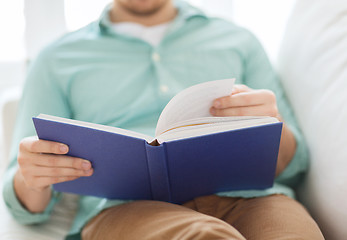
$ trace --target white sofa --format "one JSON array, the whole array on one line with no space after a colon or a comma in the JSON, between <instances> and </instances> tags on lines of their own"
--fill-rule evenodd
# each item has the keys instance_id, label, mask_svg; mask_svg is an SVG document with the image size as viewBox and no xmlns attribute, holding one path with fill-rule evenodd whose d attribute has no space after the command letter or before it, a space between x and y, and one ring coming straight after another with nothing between
<instances>
[{"instance_id":1,"label":"white sofa","mask_svg":"<svg viewBox=\"0 0 347 240\"><path fill-rule=\"evenodd\" d=\"M296 114L298 120L307 141L310 150L311 160L310 170L298 191L299 198L310 211L321 227L326 239L339 240L347 239L347 230L346 226L347 214L347 133L347 11L347 0L301 0L297 3L289 20L277 63L284 87Z\"/></svg>"}]
</instances>

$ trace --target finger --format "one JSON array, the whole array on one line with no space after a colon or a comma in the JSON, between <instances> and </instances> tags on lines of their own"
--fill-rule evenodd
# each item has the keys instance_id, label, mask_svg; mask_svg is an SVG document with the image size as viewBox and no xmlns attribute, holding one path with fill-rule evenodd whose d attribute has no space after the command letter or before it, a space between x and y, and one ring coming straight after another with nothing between
<instances>
[{"instance_id":1,"label":"finger","mask_svg":"<svg viewBox=\"0 0 347 240\"><path fill-rule=\"evenodd\" d=\"M53 184L69 181L70 181L80 178L78 177L70 176L66 176L64 177L37 177L33 178L33 179L30 184L32 187L39 188L43 188L49 186Z\"/></svg>"},{"instance_id":2,"label":"finger","mask_svg":"<svg viewBox=\"0 0 347 240\"><path fill-rule=\"evenodd\" d=\"M233 95L244 92L250 92L252 89L245 85L241 84L238 84L233 86L232 93L228 96L223 97L215 99L214 103L213 101L213 106L217 108L223 108L223 104L228 101L229 101L230 97Z\"/></svg>"},{"instance_id":3,"label":"finger","mask_svg":"<svg viewBox=\"0 0 347 240\"><path fill-rule=\"evenodd\" d=\"M230 101L230 97L236 94L244 92L248 92L252 90L252 89L245 85L241 84L235 84L233 87L232 92L229 96L225 96L220 98L215 99L212 105L216 108L226 108L227 106L225 104Z\"/></svg>"},{"instance_id":4,"label":"finger","mask_svg":"<svg viewBox=\"0 0 347 240\"><path fill-rule=\"evenodd\" d=\"M66 176L74 177L87 176L91 176L93 173L93 169L85 170L87 171L71 168L58 168L40 167L32 167L32 168L25 171L30 171L30 174L36 177L68 177Z\"/></svg>"},{"instance_id":5,"label":"finger","mask_svg":"<svg viewBox=\"0 0 347 240\"><path fill-rule=\"evenodd\" d=\"M213 107L221 109L225 108L234 107L254 106L266 104L276 104L276 98L273 92L266 90L254 90L252 91L246 92L242 92L234 95L223 97L215 100L214 103Z\"/></svg>"},{"instance_id":6,"label":"finger","mask_svg":"<svg viewBox=\"0 0 347 240\"><path fill-rule=\"evenodd\" d=\"M61 154L65 154L67 153L69 149L67 145L66 144L50 141L36 139L30 138L26 138L21 141L20 146L19 144L20 151L26 151L34 153L46 153Z\"/></svg>"},{"instance_id":7,"label":"finger","mask_svg":"<svg viewBox=\"0 0 347 240\"><path fill-rule=\"evenodd\" d=\"M32 156L33 160L33 164L38 165L36 166L55 167L61 167L78 169L83 170L88 170L93 167L92 166L91 164L92 163L87 160L83 159L64 155L44 154L34 154L34 156Z\"/></svg>"},{"instance_id":8,"label":"finger","mask_svg":"<svg viewBox=\"0 0 347 240\"><path fill-rule=\"evenodd\" d=\"M217 99L214 101L213 106L214 107L218 109L223 109L233 107L237 107L252 106L264 104L266 99L261 95L258 94L254 92L247 92L243 93L239 93L235 95L228 96Z\"/></svg>"},{"instance_id":9,"label":"finger","mask_svg":"<svg viewBox=\"0 0 347 240\"><path fill-rule=\"evenodd\" d=\"M229 116L268 116L275 117L278 115L277 108L266 105L259 105L255 106L237 107L236 107L221 109L217 109L212 107L209 112L214 116L222 117Z\"/></svg>"}]
</instances>

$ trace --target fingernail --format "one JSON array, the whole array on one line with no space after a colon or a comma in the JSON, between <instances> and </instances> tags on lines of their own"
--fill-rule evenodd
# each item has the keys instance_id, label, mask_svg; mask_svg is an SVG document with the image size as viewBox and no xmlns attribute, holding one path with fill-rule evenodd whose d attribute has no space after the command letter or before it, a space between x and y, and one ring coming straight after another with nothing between
<instances>
[{"instance_id":1,"label":"fingernail","mask_svg":"<svg viewBox=\"0 0 347 240\"><path fill-rule=\"evenodd\" d=\"M217 100L216 102L215 100L213 106L217 108L219 108L221 106L221 102Z\"/></svg>"},{"instance_id":2,"label":"fingernail","mask_svg":"<svg viewBox=\"0 0 347 240\"><path fill-rule=\"evenodd\" d=\"M61 144L60 146L60 150L63 154L64 153L68 151L68 147L65 145Z\"/></svg>"},{"instance_id":3,"label":"fingernail","mask_svg":"<svg viewBox=\"0 0 347 240\"><path fill-rule=\"evenodd\" d=\"M89 161L83 161L82 166L82 168L86 170L90 169L91 165Z\"/></svg>"},{"instance_id":4,"label":"fingernail","mask_svg":"<svg viewBox=\"0 0 347 240\"><path fill-rule=\"evenodd\" d=\"M94 171L91 169L88 170L83 172L87 175L92 175L90 174Z\"/></svg>"},{"instance_id":5,"label":"fingernail","mask_svg":"<svg viewBox=\"0 0 347 240\"><path fill-rule=\"evenodd\" d=\"M216 111L214 108L211 108L210 111L211 115L215 115Z\"/></svg>"}]
</instances>

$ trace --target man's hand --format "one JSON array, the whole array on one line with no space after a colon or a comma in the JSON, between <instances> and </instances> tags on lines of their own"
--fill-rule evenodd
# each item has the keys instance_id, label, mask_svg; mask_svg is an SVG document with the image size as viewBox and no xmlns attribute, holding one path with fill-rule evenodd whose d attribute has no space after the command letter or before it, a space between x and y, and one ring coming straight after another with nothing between
<instances>
[{"instance_id":1,"label":"man's hand","mask_svg":"<svg viewBox=\"0 0 347 240\"><path fill-rule=\"evenodd\" d=\"M252 89L244 85L235 85L230 96L222 97L214 100L213 105L210 110L211 115L223 117L226 116L268 116L275 117L282 121L277 108L276 96L272 91L263 89L257 90ZM284 123L283 126L276 170L276 176L280 174L283 171L293 158L296 148L296 141L292 132Z\"/></svg>"},{"instance_id":2,"label":"man's hand","mask_svg":"<svg viewBox=\"0 0 347 240\"><path fill-rule=\"evenodd\" d=\"M65 144L37 139L36 137L30 137L22 140L19 146L18 161L20 172L27 187L33 190L40 191L48 187L52 184L73 180L83 176L92 176L93 170L89 161L64 155L68 152L68 148Z\"/></svg>"},{"instance_id":3,"label":"man's hand","mask_svg":"<svg viewBox=\"0 0 347 240\"><path fill-rule=\"evenodd\" d=\"M212 115L221 117L226 116L268 116L275 117L279 118L279 116L275 94L272 91L263 89L259 90L255 90L248 87L244 85L235 85L230 96L227 96L216 99L213 103L213 107L211 107L210 112Z\"/></svg>"},{"instance_id":4,"label":"man's hand","mask_svg":"<svg viewBox=\"0 0 347 240\"><path fill-rule=\"evenodd\" d=\"M31 212L40 212L44 210L49 202L51 195L50 186L53 184L73 180L83 176L90 176L94 173L90 162L86 160L65 155L68 151L68 147L64 144L50 141L40 140L36 137L30 137L24 139L20 142L18 156L17 160L19 167L14 179L14 188L18 198L23 205Z\"/></svg>"}]
</instances>

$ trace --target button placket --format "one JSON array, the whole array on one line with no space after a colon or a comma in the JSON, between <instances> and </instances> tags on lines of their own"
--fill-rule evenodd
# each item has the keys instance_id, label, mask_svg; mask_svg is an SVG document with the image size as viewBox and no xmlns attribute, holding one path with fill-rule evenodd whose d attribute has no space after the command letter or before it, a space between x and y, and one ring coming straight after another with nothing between
<instances>
[{"instance_id":1,"label":"button placket","mask_svg":"<svg viewBox=\"0 0 347 240\"><path fill-rule=\"evenodd\" d=\"M160 98L166 98L167 94L169 94L170 91L169 86L161 82L165 79L161 79L161 77L163 77L161 74L161 56L158 51L159 50L154 48L151 54L151 58L158 78L158 83L157 87Z\"/></svg>"}]
</instances>

